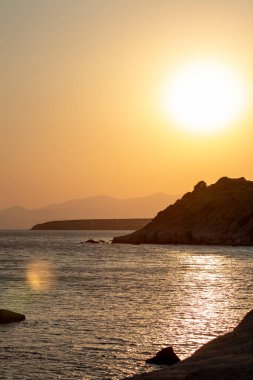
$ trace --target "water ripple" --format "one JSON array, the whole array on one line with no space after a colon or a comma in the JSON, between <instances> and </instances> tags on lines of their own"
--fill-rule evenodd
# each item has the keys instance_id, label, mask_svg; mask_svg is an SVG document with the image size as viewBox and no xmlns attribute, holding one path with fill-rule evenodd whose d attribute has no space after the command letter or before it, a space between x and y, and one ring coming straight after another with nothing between
<instances>
[{"instance_id":1,"label":"water ripple","mask_svg":"<svg viewBox=\"0 0 253 380\"><path fill-rule=\"evenodd\" d=\"M172 345L181 358L186 357L210 339L231 329L253 305L253 248L239 247L144 246L79 244L88 238L110 240L116 232L68 231L58 232L32 231L0 232L0 305L26 314L28 320L16 325L0 326L1 343L0 358L0 378L20 380L31 379L81 379L86 380L117 379L154 369L144 363L146 358L166 345Z\"/></svg>"}]
</instances>

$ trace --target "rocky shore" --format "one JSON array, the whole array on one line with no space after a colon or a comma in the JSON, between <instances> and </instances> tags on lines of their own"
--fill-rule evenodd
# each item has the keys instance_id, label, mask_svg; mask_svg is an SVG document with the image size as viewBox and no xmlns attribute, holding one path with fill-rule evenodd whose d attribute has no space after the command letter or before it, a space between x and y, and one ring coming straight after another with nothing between
<instances>
[{"instance_id":1,"label":"rocky shore","mask_svg":"<svg viewBox=\"0 0 253 380\"><path fill-rule=\"evenodd\" d=\"M149 223L144 227L139 230L127 235L113 238L113 243L145 244L194 244L217 245L253 245L253 182L242 178L234 179L222 177L214 184L207 186L204 181L200 181L194 188L192 192L188 192L179 200L162 211Z\"/></svg>"},{"instance_id":2,"label":"rocky shore","mask_svg":"<svg viewBox=\"0 0 253 380\"><path fill-rule=\"evenodd\" d=\"M209 342L195 352L192 356L165 369L131 377L132 380L253 380L253 310L251 310L244 318L240 324L232 331Z\"/></svg>"}]
</instances>

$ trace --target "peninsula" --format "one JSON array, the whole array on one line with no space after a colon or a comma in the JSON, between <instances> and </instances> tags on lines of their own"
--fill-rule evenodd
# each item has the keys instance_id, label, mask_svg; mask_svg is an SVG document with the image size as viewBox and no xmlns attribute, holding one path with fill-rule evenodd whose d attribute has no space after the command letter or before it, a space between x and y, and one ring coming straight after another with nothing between
<instances>
[{"instance_id":1,"label":"peninsula","mask_svg":"<svg viewBox=\"0 0 253 380\"><path fill-rule=\"evenodd\" d=\"M194 187L193 191L187 193L173 204L168 207L163 211L159 212L155 218L144 227L139 230L127 235L113 238L113 243L148 244L195 244L218 245L253 245L253 182L242 178L234 179L222 177L214 184L207 186L205 182L201 181Z\"/></svg>"},{"instance_id":2,"label":"peninsula","mask_svg":"<svg viewBox=\"0 0 253 380\"><path fill-rule=\"evenodd\" d=\"M137 230L143 227L152 220L147 218L139 219L96 219L76 220L72 220L52 221L34 225L31 230Z\"/></svg>"}]
</instances>

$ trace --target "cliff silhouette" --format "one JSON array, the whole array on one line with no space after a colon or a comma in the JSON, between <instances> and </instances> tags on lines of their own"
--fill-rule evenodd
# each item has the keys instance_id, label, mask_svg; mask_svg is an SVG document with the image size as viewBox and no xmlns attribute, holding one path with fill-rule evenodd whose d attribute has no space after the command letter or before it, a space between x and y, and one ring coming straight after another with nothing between
<instances>
[{"instance_id":1,"label":"cliff silhouette","mask_svg":"<svg viewBox=\"0 0 253 380\"><path fill-rule=\"evenodd\" d=\"M163 211L159 212L153 220L143 228L125 236L115 237L112 243L149 244L196 244L219 245L253 245L253 182L242 178L234 179L222 177L214 184L207 186L205 182L201 181L194 187L193 191L187 193L173 204L168 207Z\"/></svg>"}]
</instances>

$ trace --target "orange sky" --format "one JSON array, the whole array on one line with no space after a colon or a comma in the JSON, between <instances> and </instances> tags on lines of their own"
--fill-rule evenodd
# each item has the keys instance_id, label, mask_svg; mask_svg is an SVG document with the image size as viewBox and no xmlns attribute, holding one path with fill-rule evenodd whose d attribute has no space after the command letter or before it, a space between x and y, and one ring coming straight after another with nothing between
<instances>
[{"instance_id":1,"label":"orange sky","mask_svg":"<svg viewBox=\"0 0 253 380\"><path fill-rule=\"evenodd\" d=\"M106 194L121 197L140 196L161 191L171 194L178 194L191 190L196 182L203 179L210 183L222 176L253 178L253 166L251 96L247 110L231 127L210 136L197 136L179 129L161 109L161 95L164 84L177 67L192 59L208 57L226 62L240 72L247 83L249 94L252 90L253 44L253 2L242 0L219 1L181 0L74 0L1 0L0 5L1 76L0 97L0 137L0 172L1 184L0 209L17 204L32 208L69 199L101 194Z\"/></svg>"}]
</instances>

